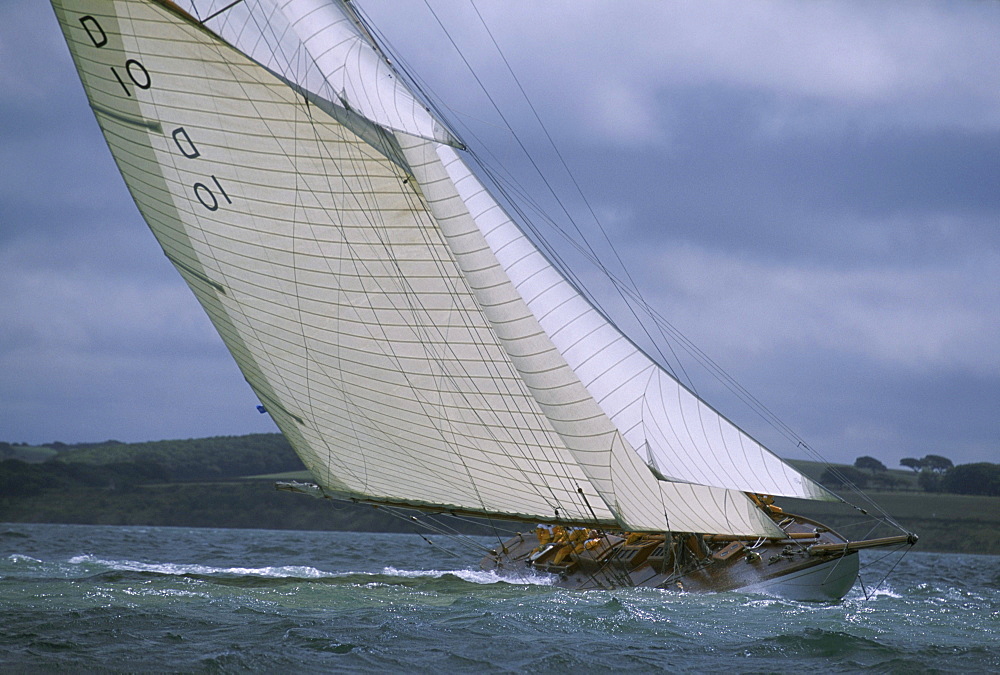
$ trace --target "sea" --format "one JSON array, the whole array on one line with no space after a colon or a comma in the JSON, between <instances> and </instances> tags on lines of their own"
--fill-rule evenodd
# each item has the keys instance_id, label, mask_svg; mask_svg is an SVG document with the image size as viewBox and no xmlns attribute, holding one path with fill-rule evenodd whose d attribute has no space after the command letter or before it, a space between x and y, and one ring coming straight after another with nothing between
<instances>
[{"instance_id":1,"label":"sea","mask_svg":"<svg viewBox=\"0 0 1000 675\"><path fill-rule=\"evenodd\" d=\"M866 554L862 580L841 603L802 603L742 592L694 594L648 589L573 591L553 587L548 576L505 578L478 570L479 547L495 545L496 539L397 534L25 524L0 524L0 672L266 672L423 673L797 672L975 673L1000 672L1000 557L912 552L904 555Z\"/></svg>"}]
</instances>

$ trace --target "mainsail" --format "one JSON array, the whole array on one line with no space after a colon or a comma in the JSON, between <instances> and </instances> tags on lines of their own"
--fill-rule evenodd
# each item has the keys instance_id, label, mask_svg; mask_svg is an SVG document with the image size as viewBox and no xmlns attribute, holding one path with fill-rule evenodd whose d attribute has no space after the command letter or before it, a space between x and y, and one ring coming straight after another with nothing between
<instances>
[{"instance_id":1,"label":"mainsail","mask_svg":"<svg viewBox=\"0 0 1000 675\"><path fill-rule=\"evenodd\" d=\"M365 33L351 7L327 0L188 3L188 12L166 0L52 0L93 109L130 191L165 253L197 296L250 384L326 493L341 498L543 522L586 523L647 531L685 531L754 536L782 534L744 492L823 498L827 492L771 453L671 377L585 300L519 229L461 158L461 144L404 84Z\"/></svg>"}]
</instances>

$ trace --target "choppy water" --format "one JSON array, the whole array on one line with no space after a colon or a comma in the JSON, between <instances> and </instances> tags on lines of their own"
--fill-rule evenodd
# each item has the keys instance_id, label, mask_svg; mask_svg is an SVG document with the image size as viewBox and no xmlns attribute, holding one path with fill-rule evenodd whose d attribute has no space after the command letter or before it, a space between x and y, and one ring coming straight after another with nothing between
<instances>
[{"instance_id":1,"label":"choppy water","mask_svg":"<svg viewBox=\"0 0 1000 675\"><path fill-rule=\"evenodd\" d=\"M504 580L476 569L477 555L443 538L433 538L434 548L418 536L243 530L0 524L0 670L143 671L531 672L760 671L1000 672L1000 557L910 553L900 561L889 581L868 601L857 587L844 602L834 605L804 604L744 593L688 595L645 589L577 592L549 587L544 579ZM868 569L868 583L877 581L893 558Z\"/></svg>"}]
</instances>

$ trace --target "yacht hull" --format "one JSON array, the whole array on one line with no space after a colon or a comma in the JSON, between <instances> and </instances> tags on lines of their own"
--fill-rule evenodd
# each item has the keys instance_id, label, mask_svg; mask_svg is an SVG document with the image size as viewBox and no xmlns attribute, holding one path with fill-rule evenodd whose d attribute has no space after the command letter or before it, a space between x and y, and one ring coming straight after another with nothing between
<instances>
[{"instance_id":1,"label":"yacht hull","mask_svg":"<svg viewBox=\"0 0 1000 675\"><path fill-rule=\"evenodd\" d=\"M553 574L553 585L576 589L608 589L624 587L649 587L691 592L717 592L734 590L765 593L793 600L812 602L836 602L848 593L857 579L859 567L858 553L846 550L816 555L814 545L847 545L847 540L819 524L805 518L786 516L781 524L787 538L753 541L689 533L643 534L538 528L534 533L523 533L503 543L481 561L481 566L515 578L519 575Z\"/></svg>"},{"instance_id":2,"label":"yacht hull","mask_svg":"<svg viewBox=\"0 0 1000 675\"><path fill-rule=\"evenodd\" d=\"M764 593L792 600L807 602L833 602L842 599L853 587L858 577L859 561L857 553L852 553L838 558L822 561L813 566L743 587L743 591Z\"/></svg>"}]
</instances>

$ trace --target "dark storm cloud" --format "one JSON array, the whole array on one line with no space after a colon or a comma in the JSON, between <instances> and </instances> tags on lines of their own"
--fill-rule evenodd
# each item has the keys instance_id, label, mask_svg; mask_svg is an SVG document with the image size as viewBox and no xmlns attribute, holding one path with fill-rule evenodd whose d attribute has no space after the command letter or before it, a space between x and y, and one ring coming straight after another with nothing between
<instances>
[{"instance_id":1,"label":"dark storm cloud","mask_svg":"<svg viewBox=\"0 0 1000 675\"><path fill-rule=\"evenodd\" d=\"M948 221L984 246L1000 245L1000 231L993 222L1000 205L1000 130L897 128L880 133L873 129L881 120L864 118L818 133L765 134L760 130L767 105L733 92L718 89L711 92L671 91L669 95L674 126L684 131L666 150L659 146L632 149L629 153L608 154L602 147L578 156L589 182L608 186L604 193L627 195L643 189L651 198L636 201L631 226L649 236L684 240L761 255L860 262L881 254L878 237L868 236L872 229L907 227L920 237L896 233L892 245L906 248L908 256L939 256L967 244L947 229L934 233L934 222Z\"/></svg>"}]
</instances>

